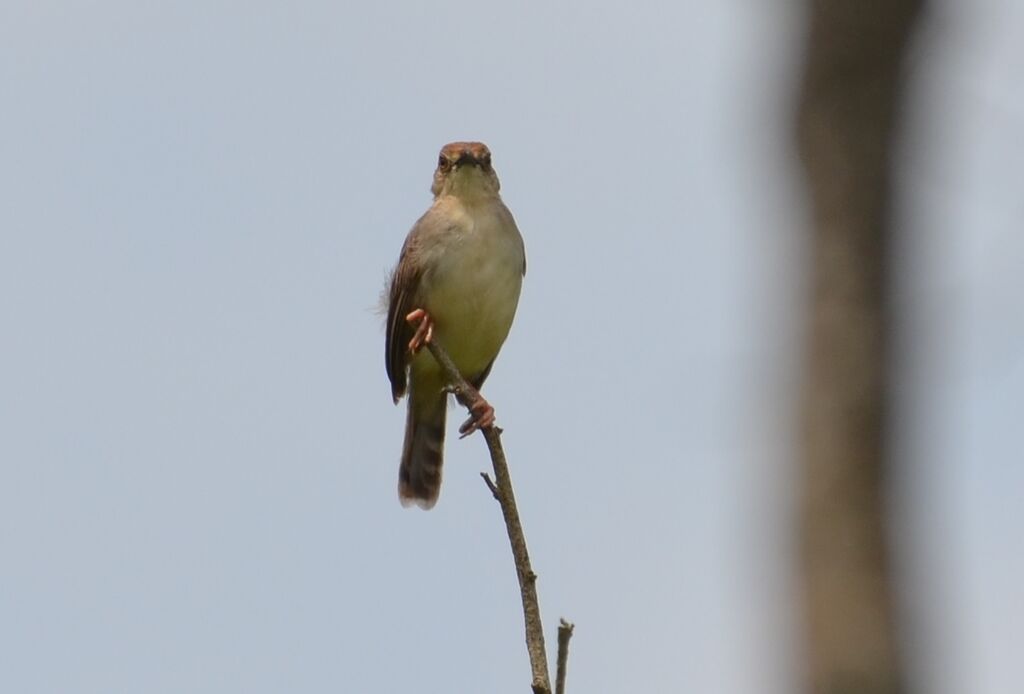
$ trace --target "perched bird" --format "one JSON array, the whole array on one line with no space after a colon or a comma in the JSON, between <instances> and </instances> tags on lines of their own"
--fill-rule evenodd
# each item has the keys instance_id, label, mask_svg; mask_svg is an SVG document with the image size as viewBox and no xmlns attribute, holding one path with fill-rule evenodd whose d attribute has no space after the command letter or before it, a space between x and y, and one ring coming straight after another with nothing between
<instances>
[{"instance_id":1,"label":"perched bird","mask_svg":"<svg viewBox=\"0 0 1024 694\"><path fill-rule=\"evenodd\" d=\"M455 142L442 147L432 184L433 204L410 230L389 283L385 361L395 403L408 392L408 415L399 471L398 494L403 507L413 503L427 510L436 503L440 490L447 401L446 382L440 367L423 345L435 338L447 352L465 379L479 389L489 373L514 319L526 266L524 244L512 215L499 196L499 184L487 146L478 142ZM494 425L494 409L483 400L460 430L463 435Z\"/></svg>"}]
</instances>

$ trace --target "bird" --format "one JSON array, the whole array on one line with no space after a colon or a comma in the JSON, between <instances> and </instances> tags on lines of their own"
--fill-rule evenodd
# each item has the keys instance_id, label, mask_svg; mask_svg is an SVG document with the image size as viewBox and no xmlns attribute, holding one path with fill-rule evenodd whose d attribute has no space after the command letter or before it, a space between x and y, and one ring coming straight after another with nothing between
<instances>
[{"instance_id":1,"label":"bird","mask_svg":"<svg viewBox=\"0 0 1024 694\"><path fill-rule=\"evenodd\" d=\"M444 373L424 345L434 339L445 349L464 378L478 390L484 383L512 326L526 270L525 245L513 216L500 197L500 183L493 167L490 149L482 142L452 142L440 150L431 188L433 202L408 233L388 284L385 353L386 370L395 404L408 395L405 434L399 468L398 493L402 506L415 505L427 511L436 504L440 491L448 393ZM459 431L463 436L494 425L494 408L481 398Z\"/></svg>"}]
</instances>

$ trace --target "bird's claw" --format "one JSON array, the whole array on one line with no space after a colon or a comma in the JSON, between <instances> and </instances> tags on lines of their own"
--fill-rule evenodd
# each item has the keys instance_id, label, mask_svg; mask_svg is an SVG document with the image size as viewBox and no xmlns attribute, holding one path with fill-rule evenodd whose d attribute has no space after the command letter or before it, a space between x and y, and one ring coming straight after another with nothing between
<instances>
[{"instance_id":1,"label":"bird's claw","mask_svg":"<svg viewBox=\"0 0 1024 694\"><path fill-rule=\"evenodd\" d=\"M480 397L470 408L471 416L459 427L460 439L465 438L480 429L486 429L494 426L495 420L495 413L494 409L487 401Z\"/></svg>"},{"instance_id":2,"label":"bird's claw","mask_svg":"<svg viewBox=\"0 0 1024 694\"><path fill-rule=\"evenodd\" d=\"M410 323L416 323L418 320L418 325L414 334L408 345L408 349L412 354L416 354L425 344L431 342L433 335L433 321L429 314L423 309L418 308L406 315L406 321Z\"/></svg>"}]
</instances>

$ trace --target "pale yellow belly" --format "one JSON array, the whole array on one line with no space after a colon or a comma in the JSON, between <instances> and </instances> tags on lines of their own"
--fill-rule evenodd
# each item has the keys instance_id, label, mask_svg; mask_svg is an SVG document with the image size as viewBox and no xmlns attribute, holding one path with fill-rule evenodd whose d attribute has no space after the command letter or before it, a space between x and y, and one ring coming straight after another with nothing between
<instances>
[{"instance_id":1,"label":"pale yellow belly","mask_svg":"<svg viewBox=\"0 0 1024 694\"><path fill-rule=\"evenodd\" d=\"M482 372L498 353L510 330L518 303L522 280L522 254L509 247L495 248L484 247L479 249L468 248L450 257L448 266L435 276L426 297L426 308L435 321L434 337L449 353L463 375L472 378ZM413 362L414 371L437 368L431 357L423 361L421 353Z\"/></svg>"}]
</instances>

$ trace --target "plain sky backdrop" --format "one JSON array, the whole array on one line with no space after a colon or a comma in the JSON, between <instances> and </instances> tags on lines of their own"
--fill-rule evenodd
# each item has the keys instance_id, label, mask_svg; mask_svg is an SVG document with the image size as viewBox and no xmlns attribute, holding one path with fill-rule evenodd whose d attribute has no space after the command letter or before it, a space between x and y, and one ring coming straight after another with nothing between
<instances>
[{"instance_id":1,"label":"plain sky backdrop","mask_svg":"<svg viewBox=\"0 0 1024 694\"><path fill-rule=\"evenodd\" d=\"M450 139L485 140L526 242L529 265L517 322L485 389L502 424L551 643L559 615L577 623L569 671L570 692L697 692L711 694L789 694L798 674L792 575L793 438L806 216L791 145L791 117L803 26L798 2L343 3L6 1L0 14L0 691L13 693L525 692L529 681L518 592L499 510L477 475L489 465L482 439L449 437L442 499L431 513L400 508L395 488L405 409L391 405L377 297L409 227L427 206L436 151ZM913 54L914 93L900 165L902 238L895 262L900 303L899 468L893 498L911 667L921 690L941 694L1008 694L1024 684L1024 532L1024 325L1024 127L1024 13L1013 1L950 2L933 6Z\"/></svg>"}]
</instances>

